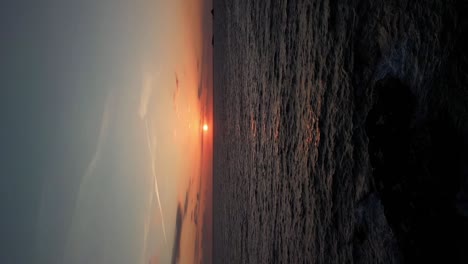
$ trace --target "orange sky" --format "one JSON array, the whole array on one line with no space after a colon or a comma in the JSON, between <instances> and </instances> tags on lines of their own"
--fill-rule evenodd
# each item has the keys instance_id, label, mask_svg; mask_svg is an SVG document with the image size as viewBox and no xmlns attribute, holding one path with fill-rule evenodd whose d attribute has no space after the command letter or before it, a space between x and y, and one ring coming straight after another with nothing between
<instances>
[{"instance_id":1,"label":"orange sky","mask_svg":"<svg viewBox=\"0 0 468 264\"><path fill-rule=\"evenodd\" d=\"M145 263L152 262L169 263L175 253L180 263L198 263L202 258L208 262L211 250L212 114L212 84L211 5L202 0L144 1L120 2L111 5L100 1L75 4L77 8L59 4L67 13L52 12L49 23L56 26L49 57L64 80L55 84L61 87L62 98L53 100L59 114L59 133L53 134L51 142L56 144L56 154L44 172L41 194L36 239L38 257L46 262L75 263ZM202 125L208 123L209 131L203 132Z\"/></svg>"},{"instance_id":2,"label":"orange sky","mask_svg":"<svg viewBox=\"0 0 468 264\"><path fill-rule=\"evenodd\" d=\"M173 215L165 218L169 246L161 247L156 244L154 248L147 248L146 256L156 262L158 255L163 263L173 257L174 247L179 247L178 263L200 263L205 251L205 261L211 261L211 221L212 157L212 56L211 36L203 36L203 19L211 19L210 8L201 1L179 0L172 8L171 24L176 26L166 38L157 40L169 42L162 45L167 51L164 55L166 64L160 67L160 61L147 64L152 66L146 71L151 75L158 74L159 78L155 81L155 85L167 86L167 93L170 98L170 104L167 104L167 97L151 98L149 104L156 104L148 107L148 117L152 119L158 119L151 130L166 135L156 136L167 142L170 134L170 143L165 146L159 146L159 151L171 151L172 160L168 163L173 167L165 170L175 176L168 180L165 175L160 175L156 172L159 183L160 189L164 188L164 182L175 181L177 193L176 207L172 202L161 202L163 207L172 207L163 211ZM149 235L161 236L160 228L163 223L157 208L153 203L151 211L151 225L146 231ZM181 208L182 213L180 227L176 225L177 206ZM206 123L209 127L208 131L203 131L202 127ZM179 227L181 232L178 240L176 234ZM158 164L158 168L164 167L164 164ZM170 252L166 251L171 248Z\"/></svg>"}]
</instances>

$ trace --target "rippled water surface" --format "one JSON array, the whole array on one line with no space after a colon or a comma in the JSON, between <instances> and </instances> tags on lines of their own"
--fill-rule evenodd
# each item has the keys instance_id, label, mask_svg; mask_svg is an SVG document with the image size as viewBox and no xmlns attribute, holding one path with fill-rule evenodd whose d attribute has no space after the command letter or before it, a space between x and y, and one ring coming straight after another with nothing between
<instances>
[{"instance_id":1,"label":"rippled water surface","mask_svg":"<svg viewBox=\"0 0 468 264\"><path fill-rule=\"evenodd\" d=\"M415 97L417 107L410 119L426 119L429 94L439 92L441 86L432 80L454 47L441 30L448 22L442 22L453 10L436 1L417 2L397 1L391 4L373 1L214 1L214 89L215 117L214 188L214 260L225 263L267 263L278 262L301 263L400 262L400 247L385 214L380 195L376 190L368 148L369 139L366 130L366 117L374 103L373 94L375 84L380 80L390 76L404 82Z\"/></svg>"}]
</instances>

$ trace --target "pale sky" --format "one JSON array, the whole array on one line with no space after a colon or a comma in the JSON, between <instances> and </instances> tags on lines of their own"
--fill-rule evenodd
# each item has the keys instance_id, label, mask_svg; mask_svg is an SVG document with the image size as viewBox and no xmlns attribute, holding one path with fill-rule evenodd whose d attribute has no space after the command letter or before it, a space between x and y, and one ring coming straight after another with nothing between
<instances>
[{"instance_id":1,"label":"pale sky","mask_svg":"<svg viewBox=\"0 0 468 264\"><path fill-rule=\"evenodd\" d=\"M148 263L150 258L168 264L173 256L175 244L180 243L179 262L192 263L202 258L194 247L201 244L201 228L208 191L207 173L211 173L211 132L202 132L202 124L211 122L210 98L211 36L203 37L203 15L210 16L209 9L201 0L155 1L84 1L65 3L50 0L31 6L12 3L5 8L4 24L10 25L6 37L8 69L2 69L7 90L2 99L4 120L11 120L3 131L6 149L16 149L2 158L2 175L12 175L1 184L10 188L2 194L6 215L0 222L10 243L1 246L11 252L0 256L1 263ZM184 209L181 226L176 226L177 207ZM177 229L182 230L180 239L176 239ZM195 214L200 215L196 225L193 219Z\"/></svg>"}]
</instances>

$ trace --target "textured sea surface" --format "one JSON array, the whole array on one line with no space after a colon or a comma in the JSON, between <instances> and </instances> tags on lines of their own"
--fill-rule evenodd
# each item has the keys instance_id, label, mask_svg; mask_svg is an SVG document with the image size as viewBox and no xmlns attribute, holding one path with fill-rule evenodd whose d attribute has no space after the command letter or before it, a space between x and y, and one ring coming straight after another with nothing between
<instances>
[{"instance_id":1,"label":"textured sea surface","mask_svg":"<svg viewBox=\"0 0 468 264\"><path fill-rule=\"evenodd\" d=\"M410 207L420 208L429 215L439 209L425 209L426 198L412 198L429 196L433 189L418 190L419 182L400 180L395 184L387 174L374 172L378 170L406 175L398 157L407 155L415 174L439 179L443 173L432 173L432 169L424 170L429 162L441 154L434 151L438 138L427 134L435 127L450 125L452 131L466 144L466 108L467 60L465 42L460 36L468 32L463 17L467 5L456 1L248 1L214 0L214 231L214 263L398 263L404 261L424 260L423 255L431 256L429 251L444 242L444 232L457 232L451 229L430 231L449 221L435 217L421 224ZM434 245L426 245L407 229L435 233ZM434 253L436 258L451 253L458 262L460 244L455 244L453 248ZM395 92L379 104L379 89L393 88ZM397 156L392 146L379 147L383 139L399 148ZM380 124L386 124L385 131L397 131L388 135L377 132ZM441 165L462 167L466 159ZM461 219L459 225L465 227L466 221L458 211L452 214ZM464 194L466 188L462 186L449 194ZM392 217L401 209L403 219ZM449 198L443 206L451 207L453 201ZM395 203L394 197L409 197ZM446 120L444 124L435 123L431 120ZM430 157L420 157L426 151Z\"/></svg>"}]
</instances>

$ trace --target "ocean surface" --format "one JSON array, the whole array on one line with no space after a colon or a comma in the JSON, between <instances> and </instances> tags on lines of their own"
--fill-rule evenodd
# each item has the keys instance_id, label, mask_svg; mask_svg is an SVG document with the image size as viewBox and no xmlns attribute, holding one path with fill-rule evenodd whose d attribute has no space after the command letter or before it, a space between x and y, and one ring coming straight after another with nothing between
<instances>
[{"instance_id":1,"label":"ocean surface","mask_svg":"<svg viewBox=\"0 0 468 264\"><path fill-rule=\"evenodd\" d=\"M213 259L215 263L394 263L430 260L451 260L455 263L467 260L462 250L466 244L467 224L463 197L468 197L466 183L467 107L467 43L461 36L468 32L463 13L468 10L462 1L248 1L214 0L214 140ZM452 234L458 234L459 240L448 240ZM457 146L454 151L445 153L440 151ZM441 165L429 165L435 160ZM451 183L440 187L440 182Z\"/></svg>"}]
</instances>

